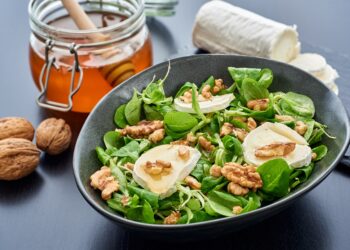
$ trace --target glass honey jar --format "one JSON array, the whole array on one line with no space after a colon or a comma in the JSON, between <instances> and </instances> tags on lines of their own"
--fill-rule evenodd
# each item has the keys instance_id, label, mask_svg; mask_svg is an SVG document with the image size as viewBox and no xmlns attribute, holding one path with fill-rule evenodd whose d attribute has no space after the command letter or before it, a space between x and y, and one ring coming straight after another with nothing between
<instances>
[{"instance_id":1,"label":"glass honey jar","mask_svg":"<svg viewBox=\"0 0 350 250\"><path fill-rule=\"evenodd\" d=\"M29 58L32 75L35 83L40 92L36 102L42 107L60 111L68 111L88 113L102 97L114 87L133 75L152 65L152 46L149 32L145 22L144 6L142 0L113 0L77 1L90 18L97 29L79 30L59 0L31 0L29 6L30 24L32 32L30 38ZM98 37L102 39L93 39Z\"/></svg>"}]
</instances>

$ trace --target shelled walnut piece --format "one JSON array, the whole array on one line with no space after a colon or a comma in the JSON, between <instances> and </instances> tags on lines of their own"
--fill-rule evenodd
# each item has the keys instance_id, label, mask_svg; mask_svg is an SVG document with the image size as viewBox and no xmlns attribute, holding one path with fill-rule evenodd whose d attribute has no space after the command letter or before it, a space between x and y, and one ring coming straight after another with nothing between
<instances>
[{"instance_id":1,"label":"shelled walnut piece","mask_svg":"<svg viewBox=\"0 0 350 250\"><path fill-rule=\"evenodd\" d=\"M210 85L205 85L202 90L201 94L204 99L207 100L211 99L212 96L211 89Z\"/></svg>"},{"instance_id":2,"label":"shelled walnut piece","mask_svg":"<svg viewBox=\"0 0 350 250\"><path fill-rule=\"evenodd\" d=\"M306 132L308 128L306 124L302 121L298 121L297 120L296 125L294 129L297 133L303 136Z\"/></svg>"},{"instance_id":3,"label":"shelled walnut piece","mask_svg":"<svg viewBox=\"0 0 350 250\"><path fill-rule=\"evenodd\" d=\"M261 99L251 100L247 102L247 107L255 111L263 111L267 109L269 104L269 99L267 98L263 99Z\"/></svg>"},{"instance_id":4,"label":"shelled walnut piece","mask_svg":"<svg viewBox=\"0 0 350 250\"><path fill-rule=\"evenodd\" d=\"M224 84L222 79L215 79L214 85L212 89L212 93L215 94L219 93L220 91L225 89L227 88Z\"/></svg>"},{"instance_id":5,"label":"shelled walnut piece","mask_svg":"<svg viewBox=\"0 0 350 250\"><path fill-rule=\"evenodd\" d=\"M30 141L32 141L34 136L34 128L31 123L27 120L23 118L17 117L3 117L5 118L0 118L0 140L8 138L21 138L26 139Z\"/></svg>"},{"instance_id":6,"label":"shelled walnut piece","mask_svg":"<svg viewBox=\"0 0 350 250\"><path fill-rule=\"evenodd\" d=\"M244 195L248 193L250 189L255 190L262 187L263 183L259 173L256 171L256 167L251 165L247 165L243 166L237 163L229 162L224 164L223 168L221 169L221 173L227 180L232 181L228 185L228 192L229 192L235 195Z\"/></svg>"},{"instance_id":7,"label":"shelled walnut piece","mask_svg":"<svg viewBox=\"0 0 350 250\"><path fill-rule=\"evenodd\" d=\"M20 138L9 138L0 140L0 180L16 180L26 176L33 172L39 164L40 152L38 148L30 141L26 139Z\"/></svg>"},{"instance_id":8,"label":"shelled walnut piece","mask_svg":"<svg viewBox=\"0 0 350 250\"><path fill-rule=\"evenodd\" d=\"M165 133L165 129L161 128L156 130L148 136L148 139L153 143L157 143L164 139Z\"/></svg>"},{"instance_id":9,"label":"shelled walnut piece","mask_svg":"<svg viewBox=\"0 0 350 250\"><path fill-rule=\"evenodd\" d=\"M61 153L67 149L70 145L72 138L72 133L69 125L63 119L49 118L40 123L37 129L36 134L36 144L38 148L42 150L51 155L56 155Z\"/></svg>"},{"instance_id":10,"label":"shelled walnut piece","mask_svg":"<svg viewBox=\"0 0 350 250\"><path fill-rule=\"evenodd\" d=\"M184 180L184 181L186 184L187 185L191 188L196 190L200 190L201 188L201 183L197 181L194 177L190 176L187 176Z\"/></svg>"},{"instance_id":11,"label":"shelled walnut piece","mask_svg":"<svg viewBox=\"0 0 350 250\"><path fill-rule=\"evenodd\" d=\"M185 103L192 103L192 90L188 90L186 91L185 91L183 95L179 97L180 99L181 100ZM199 94L197 93L196 93L197 95Z\"/></svg>"},{"instance_id":12,"label":"shelled walnut piece","mask_svg":"<svg viewBox=\"0 0 350 250\"><path fill-rule=\"evenodd\" d=\"M241 213L243 209L241 206L234 206L232 210L233 214L237 215Z\"/></svg>"},{"instance_id":13,"label":"shelled walnut piece","mask_svg":"<svg viewBox=\"0 0 350 250\"><path fill-rule=\"evenodd\" d=\"M133 171L134 165L133 163L128 162L123 166L126 168L131 171Z\"/></svg>"},{"instance_id":14,"label":"shelled walnut piece","mask_svg":"<svg viewBox=\"0 0 350 250\"><path fill-rule=\"evenodd\" d=\"M270 157L285 156L289 154L295 150L296 145L297 144L293 142L290 142L286 143L275 143L267 145L264 146L256 149L255 154L256 157Z\"/></svg>"},{"instance_id":15,"label":"shelled walnut piece","mask_svg":"<svg viewBox=\"0 0 350 250\"><path fill-rule=\"evenodd\" d=\"M209 85L205 85L202 89L200 95L196 90L196 95L199 103L200 102L207 101L211 99L213 95L215 95L219 93L222 90L226 89L226 87L224 84L222 79L215 79L213 88ZM192 89L188 89L190 90L185 91L182 96L178 97L185 103L192 103Z\"/></svg>"},{"instance_id":16,"label":"shelled walnut piece","mask_svg":"<svg viewBox=\"0 0 350 250\"><path fill-rule=\"evenodd\" d=\"M119 130L121 134L121 135L125 136L127 135L135 139L148 138L151 140L151 139L155 141L163 139L164 135L164 131L159 129L164 129L163 122L164 121L157 120L149 121L143 120L133 126L127 126L123 129ZM154 134L153 133L158 130L159 131ZM152 137L150 138L148 137L150 136Z\"/></svg>"},{"instance_id":17,"label":"shelled walnut piece","mask_svg":"<svg viewBox=\"0 0 350 250\"><path fill-rule=\"evenodd\" d=\"M292 116L286 115L277 115L276 113L275 118L276 120L280 122L288 122L295 121L295 120Z\"/></svg>"},{"instance_id":18,"label":"shelled walnut piece","mask_svg":"<svg viewBox=\"0 0 350 250\"><path fill-rule=\"evenodd\" d=\"M172 211L170 215L164 218L164 219L163 223L166 224L175 224L177 223L181 216L180 212L176 211Z\"/></svg>"},{"instance_id":19,"label":"shelled walnut piece","mask_svg":"<svg viewBox=\"0 0 350 250\"><path fill-rule=\"evenodd\" d=\"M199 136L198 141L199 145L206 151L210 152L214 150L216 148L211 144L212 143L203 136Z\"/></svg>"},{"instance_id":20,"label":"shelled walnut piece","mask_svg":"<svg viewBox=\"0 0 350 250\"><path fill-rule=\"evenodd\" d=\"M214 164L209 170L210 175L214 177L220 177L222 175L221 172L221 167L217 165Z\"/></svg>"},{"instance_id":21,"label":"shelled walnut piece","mask_svg":"<svg viewBox=\"0 0 350 250\"><path fill-rule=\"evenodd\" d=\"M182 146L178 148L178 154L179 158L183 160L183 161L187 161L188 160L190 156L190 152L188 148L183 146Z\"/></svg>"},{"instance_id":22,"label":"shelled walnut piece","mask_svg":"<svg viewBox=\"0 0 350 250\"><path fill-rule=\"evenodd\" d=\"M90 184L93 188L98 189L102 191L101 194L102 199L106 200L110 199L113 192L117 192L119 188L119 185L117 181L111 174L111 169L105 166L103 166L100 170L96 171L90 178L91 181Z\"/></svg>"},{"instance_id":23,"label":"shelled walnut piece","mask_svg":"<svg viewBox=\"0 0 350 250\"><path fill-rule=\"evenodd\" d=\"M257 126L257 124L255 120L251 117L250 116L247 120L247 126L249 130L250 131L254 130Z\"/></svg>"},{"instance_id":24,"label":"shelled walnut piece","mask_svg":"<svg viewBox=\"0 0 350 250\"><path fill-rule=\"evenodd\" d=\"M232 134L236 136L241 142L244 141L245 137L247 136L248 132L243 129L234 127L231 123L225 122L221 128L220 132L220 136L223 137L223 136Z\"/></svg>"},{"instance_id":25,"label":"shelled walnut piece","mask_svg":"<svg viewBox=\"0 0 350 250\"><path fill-rule=\"evenodd\" d=\"M142 167L147 174L155 176L160 175L169 175L172 169L172 165L171 162L169 162L162 160L157 160L154 162L148 161L142 165Z\"/></svg>"}]
</instances>

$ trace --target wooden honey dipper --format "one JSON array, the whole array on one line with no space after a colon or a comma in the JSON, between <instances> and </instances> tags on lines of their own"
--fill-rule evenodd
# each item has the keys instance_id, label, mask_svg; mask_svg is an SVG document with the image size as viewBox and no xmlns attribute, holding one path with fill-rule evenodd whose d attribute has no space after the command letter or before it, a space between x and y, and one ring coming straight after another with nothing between
<instances>
[{"instance_id":1,"label":"wooden honey dipper","mask_svg":"<svg viewBox=\"0 0 350 250\"><path fill-rule=\"evenodd\" d=\"M133 63L129 60L112 64L105 66L101 69L101 72L104 77L111 86L114 87L130 77L135 74L135 67ZM60 0L74 22L80 30L86 30L97 29L96 25L92 21L76 0ZM90 40L94 42L99 42L107 40L110 36L100 33L93 33L87 35ZM101 54L102 57L107 58L113 55L118 52L118 48L113 51L109 51Z\"/></svg>"}]
</instances>

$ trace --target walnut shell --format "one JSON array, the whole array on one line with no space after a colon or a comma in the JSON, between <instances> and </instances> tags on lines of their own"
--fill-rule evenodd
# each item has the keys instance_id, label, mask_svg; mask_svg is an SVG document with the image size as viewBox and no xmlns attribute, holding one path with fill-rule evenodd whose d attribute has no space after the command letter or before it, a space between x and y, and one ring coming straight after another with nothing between
<instances>
[{"instance_id":1,"label":"walnut shell","mask_svg":"<svg viewBox=\"0 0 350 250\"><path fill-rule=\"evenodd\" d=\"M18 138L9 138L0 140L0 180L16 180L28 175L33 172L39 163L40 152L34 144L30 141L26 139Z\"/></svg>"},{"instance_id":2,"label":"walnut shell","mask_svg":"<svg viewBox=\"0 0 350 250\"><path fill-rule=\"evenodd\" d=\"M23 118L17 117L3 117L5 118L0 118L0 140L8 138L21 138L26 139L32 141L34 136L34 128L30 122Z\"/></svg>"},{"instance_id":3,"label":"walnut shell","mask_svg":"<svg viewBox=\"0 0 350 250\"><path fill-rule=\"evenodd\" d=\"M63 119L49 118L41 122L41 123L37 129L36 134L36 143L38 148L46 152L51 155L55 155L59 154L67 149L71 143L72 135L70 127Z\"/></svg>"}]
</instances>

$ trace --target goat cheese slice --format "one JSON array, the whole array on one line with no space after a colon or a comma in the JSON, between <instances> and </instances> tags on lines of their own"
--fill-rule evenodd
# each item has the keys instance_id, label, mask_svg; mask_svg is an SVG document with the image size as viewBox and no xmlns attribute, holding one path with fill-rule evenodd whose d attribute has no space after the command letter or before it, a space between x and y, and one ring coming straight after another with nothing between
<instances>
[{"instance_id":1,"label":"goat cheese slice","mask_svg":"<svg viewBox=\"0 0 350 250\"><path fill-rule=\"evenodd\" d=\"M313 53L304 53L299 55L294 59L288 63L303 70L317 77L323 73L326 68L327 64L325 58L321 55Z\"/></svg>"},{"instance_id":2,"label":"goat cheese slice","mask_svg":"<svg viewBox=\"0 0 350 250\"><path fill-rule=\"evenodd\" d=\"M265 162L269 160L277 158L281 158L285 159L290 166L294 168L299 168L310 164L312 156L312 151L307 142L304 138L295 131L287 126L283 124L279 123L273 123L267 122L251 131L246 137L243 143L244 154L244 158L247 163L259 166ZM285 156L271 157L256 157L255 152L258 148L275 143L287 143L292 142L297 143L294 151Z\"/></svg>"},{"instance_id":3,"label":"goat cheese slice","mask_svg":"<svg viewBox=\"0 0 350 250\"><path fill-rule=\"evenodd\" d=\"M337 71L331 66L327 64L325 69L323 70L322 74L316 75L314 75L328 87L330 88L334 82L339 76Z\"/></svg>"},{"instance_id":4,"label":"goat cheese slice","mask_svg":"<svg viewBox=\"0 0 350 250\"><path fill-rule=\"evenodd\" d=\"M329 87L337 96L339 94L339 90L337 84L334 82L332 82Z\"/></svg>"},{"instance_id":5,"label":"goat cheese slice","mask_svg":"<svg viewBox=\"0 0 350 250\"><path fill-rule=\"evenodd\" d=\"M135 163L133 170L133 177L136 182L145 189L146 189L159 195L161 199L168 197L173 194L176 190L176 182L182 180L189 175L196 165L201 156L201 154L198 149L187 146L165 144L167 145L161 145L153 148L141 155ZM167 175L161 175L153 176L149 174L144 170L143 166L147 161L154 162L157 160L161 160L166 161L171 163L171 172ZM188 159L186 160L181 159L178 155L178 151L180 147L185 147L188 149L190 154Z\"/></svg>"},{"instance_id":6,"label":"goat cheese slice","mask_svg":"<svg viewBox=\"0 0 350 250\"><path fill-rule=\"evenodd\" d=\"M226 94L222 95L212 96L211 100L197 102L199 103L200 110L204 113L209 113L225 109L226 108L230 105L231 101L235 98L233 94ZM187 103L183 102L180 98L176 98L174 101L175 110L190 113L196 113L192 107L192 103Z\"/></svg>"}]
</instances>

